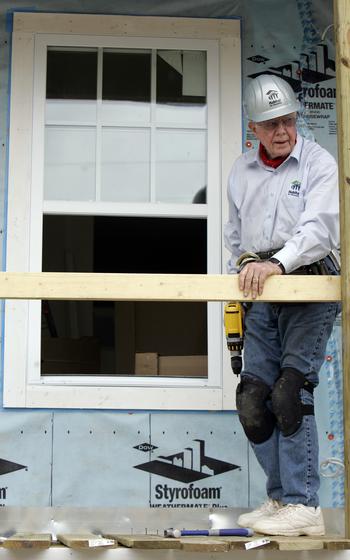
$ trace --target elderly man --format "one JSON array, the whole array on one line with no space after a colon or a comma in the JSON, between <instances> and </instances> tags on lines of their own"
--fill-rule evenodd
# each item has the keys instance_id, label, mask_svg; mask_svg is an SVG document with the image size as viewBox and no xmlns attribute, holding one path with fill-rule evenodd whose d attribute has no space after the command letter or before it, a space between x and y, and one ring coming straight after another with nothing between
<instances>
[{"instance_id":1,"label":"elderly man","mask_svg":"<svg viewBox=\"0 0 350 560\"><path fill-rule=\"evenodd\" d=\"M237 391L237 408L241 424L267 477L267 501L254 511L240 516L238 525L251 527L258 532L274 535L323 535L325 529L319 498L318 437L314 414L313 397L326 347L339 307L338 303L266 303L254 301L262 293L266 279L271 275L294 274L338 274L334 253L339 247L339 231L337 166L333 157L317 144L297 134L296 121L299 104L292 89L287 82L274 75L261 75L249 83L245 96L245 107L250 129L259 141L259 147L240 156L233 165L228 184L229 220L225 229L225 243L231 254L227 271L239 274L239 287L254 302L246 304L245 321L244 365Z\"/></svg>"}]
</instances>

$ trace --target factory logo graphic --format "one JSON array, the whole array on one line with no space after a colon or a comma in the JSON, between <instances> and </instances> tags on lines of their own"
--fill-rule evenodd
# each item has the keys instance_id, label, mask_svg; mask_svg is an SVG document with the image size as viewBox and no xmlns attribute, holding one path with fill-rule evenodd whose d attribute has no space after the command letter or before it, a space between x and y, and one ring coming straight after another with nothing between
<instances>
[{"instance_id":1,"label":"factory logo graphic","mask_svg":"<svg viewBox=\"0 0 350 560\"><path fill-rule=\"evenodd\" d=\"M19 470L23 469L27 469L27 467L23 465L19 464L3 459L0 458L0 475L2 475L10 473Z\"/></svg>"},{"instance_id":2,"label":"factory logo graphic","mask_svg":"<svg viewBox=\"0 0 350 560\"><path fill-rule=\"evenodd\" d=\"M248 77L255 78L262 74L267 74L280 77L287 81L296 93L301 92L304 96L308 95L311 97L328 97L333 96L334 88L322 88L318 87L319 83L335 78L335 61L329 57L329 50L327 44L319 43L315 47L310 53L300 53L299 60L293 60L278 66L276 65L268 66L260 71L249 74ZM263 63L265 65L270 59L264 58L261 54L257 53L247 59L253 62L259 64ZM303 87L303 82L311 84L318 84L314 87Z\"/></svg>"},{"instance_id":3,"label":"factory logo graphic","mask_svg":"<svg viewBox=\"0 0 350 560\"><path fill-rule=\"evenodd\" d=\"M3 459L0 458L0 475L3 475L23 469L27 469L27 467L23 465L10 461ZM7 486L5 487L0 487L0 501L2 502L6 500L8 496L8 488ZM0 503L0 507L4 507L6 503Z\"/></svg>"},{"instance_id":4,"label":"factory logo graphic","mask_svg":"<svg viewBox=\"0 0 350 560\"><path fill-rule=\"evenodd\" d=\"M173 480L183 483L191 483L236 469L240 469L240 466L207 456L205 454L205 441L200 439L194 439L191 447L186 447L183 451L167 456L160 456L155 460L137 465L133 467L141 470Z\"/></svg>"}]
</instances>

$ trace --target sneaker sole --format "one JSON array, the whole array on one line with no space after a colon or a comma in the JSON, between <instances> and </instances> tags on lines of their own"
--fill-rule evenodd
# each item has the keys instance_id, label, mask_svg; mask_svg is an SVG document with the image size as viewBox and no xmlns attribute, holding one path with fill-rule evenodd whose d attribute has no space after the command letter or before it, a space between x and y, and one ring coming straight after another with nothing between
<instances>
[{"instance_id":1,"label":"sneaker sole","mask_svg":"<svg viewBox=\"0 0 350 560\"><path fill-rule=\"evenodd\" d=\"M269 535L282 536L325 536L325 531L324 527L320 526L311 526L305 528L286 530L271 531L267 530L261 531L257 528L253 528L256 532Z\"/></svg>"}]
</instances>

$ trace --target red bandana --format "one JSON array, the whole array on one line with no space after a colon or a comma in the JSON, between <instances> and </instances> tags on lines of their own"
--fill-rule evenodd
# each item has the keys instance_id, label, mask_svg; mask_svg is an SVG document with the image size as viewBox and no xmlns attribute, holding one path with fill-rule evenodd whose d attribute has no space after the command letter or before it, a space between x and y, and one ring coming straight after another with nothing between
<instances>
[{"instance_id":1,"label":"red bandana","mask_svg":"<svg viewBox=\"0 0 350 560\"><path fill-rule=\"evenodd\" d=\"M273 168L277 168L279 166L287 159L288 155L286 156L282 156L272 159L269 158L265 148L260 142L259 147L259 155L264 164L268 166Z\"/></svg>"}]
</instances>

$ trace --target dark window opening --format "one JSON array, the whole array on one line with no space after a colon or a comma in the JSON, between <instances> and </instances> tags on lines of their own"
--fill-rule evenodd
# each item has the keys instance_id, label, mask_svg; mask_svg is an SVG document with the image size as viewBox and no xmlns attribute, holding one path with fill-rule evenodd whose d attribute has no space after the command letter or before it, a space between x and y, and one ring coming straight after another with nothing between
<instances>
[{"instance_id":1,"label":"dark window opening","mask_svg":"<svg viewBox=\"0 0 350 560\"><path fill-rule=\"evenodd\" d=\"M47 51L47 68L46 97L49 99L81 99L96 100L97 96L97 51L78 51L50 50Z\"/></svg>"},{"instance_id":2,"label":"dark window opening","mask_svg":"<svg viewBox=\"0 0 350 560\"><path fill-rule=\"evenodd\" d=\"M102 98L105 100L121 100L150 102L151 93L151 55L148 53L134 53L104 52L103 59L103 83Z\"/></svg>"},{"instance_id":3,"label":"dark window opening","mask_svg":"<svg viewBox=\"0 0 350 560\"><path fill-rule=\"evenodd\" d=\"M54 374L133 375L207 377L207 304L200 302L175 302L49 301L42 304L42 375ZM45 216L43 232L43 271L56 272L79 272L199 274L207 272L206 219L166 218L147 218L68 216Z\"/></svg>"}]
</instances>

